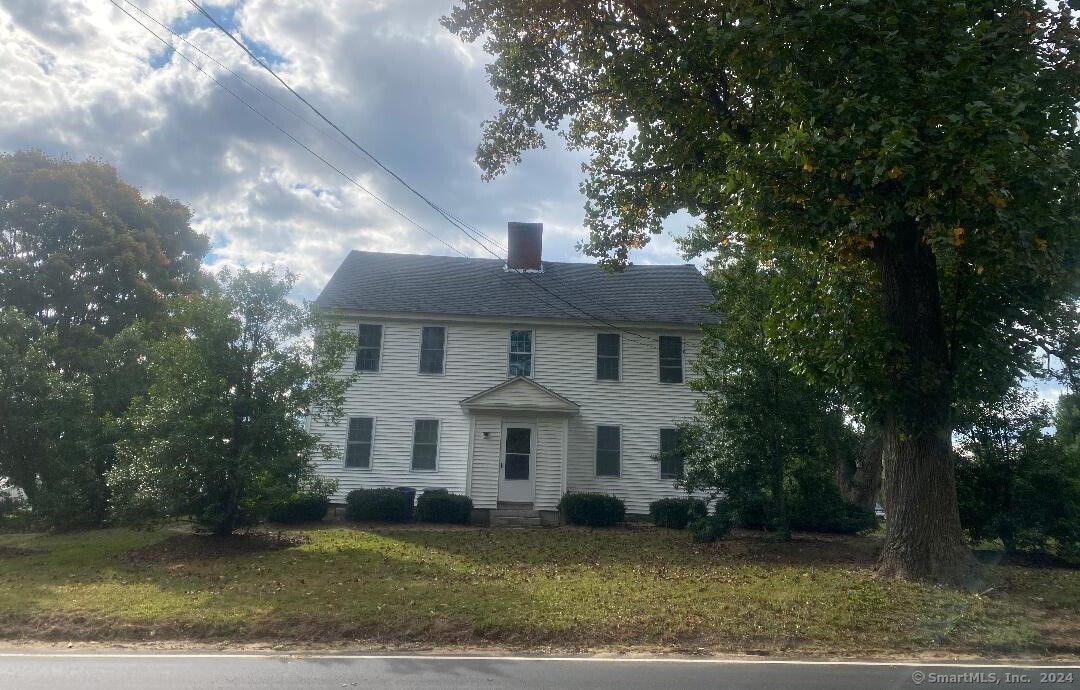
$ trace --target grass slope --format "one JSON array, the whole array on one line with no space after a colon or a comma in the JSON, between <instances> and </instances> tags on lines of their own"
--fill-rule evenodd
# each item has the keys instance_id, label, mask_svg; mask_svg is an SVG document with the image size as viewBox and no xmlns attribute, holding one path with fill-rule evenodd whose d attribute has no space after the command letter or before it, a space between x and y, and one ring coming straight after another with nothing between
<instances>
[{"instance_id":1,"label":"grass slope","mask_svg":"<svg viewBox=\"0 0 1080 690\"><path fill-rule=\"evenodd\" d=\"M274 550L220 548L211 540L164 531L144 532L109 530L66 535L0 534L0 636L9 639L165 640L404 643L533 646L580 649L628 645L655 650L856 654L911 653L930 651L985 654L1074 654L1080 651L1080 571L999 566L990 571L989 593L974 595L926 585L874 578L871 564L880 539L800 536L792 543L775 543L748 532L716 545L694 545L685 533L659 529L595 530L574 528L513 530L325 527L303 531L308 541Z\"/></svg>"}]
</instances>

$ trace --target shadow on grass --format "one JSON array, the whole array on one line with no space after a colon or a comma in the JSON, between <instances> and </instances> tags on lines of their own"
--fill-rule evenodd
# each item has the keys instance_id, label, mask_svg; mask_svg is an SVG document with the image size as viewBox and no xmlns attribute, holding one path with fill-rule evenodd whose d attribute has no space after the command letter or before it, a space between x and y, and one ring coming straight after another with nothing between
<instances>
[{"instance_id":1,"label":"shadow on grass","mask_svg":"<svg viewBox=\"0 0 1080 690\"><path fill-rule=\"evenodd\" d=\"M458 644L496 641L511 644L553 639L549 633L523 622L517 613L541 607L527 592L523 582L482 576L464 561L383 536L349 531L305 533L300 544L259 548L247 539L222 539L192 535L169 535L149 543L139 540L124 548L79 550L65 541L39 540L34 558L0 561L0 627L3 637L48 640L82 639L150 641L168 639L237 640L274 640L325 642L364 640L373 642ZM90 536L90 542L110 539L100 534Z\"/></svg>"},{"instance_id":2,"label":"shadow on grass","mask_svg":"<svg viewBox=\"0 0 1080 690\"><path fill-rule=\"evenodd\" d=\"M622 564L633 565L659 561L674 565L719 565L727 562L811 566L873 567L881 544L880 536L852 537L796 533L790 541L780 541L768 534L742 530L735 531L730 538L710 544L694 544L688 532L667 529L562 527L558 528L496 529L475 528L471 531L430 529L424 530L400 529L385 526L372 528L374 532L420 546L437 549L486 565L515 566Z\"/></svg>"}]
</instances>

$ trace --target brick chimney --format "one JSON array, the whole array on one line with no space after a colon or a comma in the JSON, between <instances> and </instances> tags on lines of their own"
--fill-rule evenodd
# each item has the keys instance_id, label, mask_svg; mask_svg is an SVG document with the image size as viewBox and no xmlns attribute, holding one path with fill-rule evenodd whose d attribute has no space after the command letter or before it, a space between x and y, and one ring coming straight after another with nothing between
<instances>
[{"instance_id":1,"label":"brick chimney","mask_svg":"<svg viewBox=\"0 0 1080 690\"><path fill-rule=\"evenodd\" d=\"M542 243L543 223L508 222L508 253L506 265L507 270L538 272L543 272L542 255Z\"/></svg>"}]
</instances>

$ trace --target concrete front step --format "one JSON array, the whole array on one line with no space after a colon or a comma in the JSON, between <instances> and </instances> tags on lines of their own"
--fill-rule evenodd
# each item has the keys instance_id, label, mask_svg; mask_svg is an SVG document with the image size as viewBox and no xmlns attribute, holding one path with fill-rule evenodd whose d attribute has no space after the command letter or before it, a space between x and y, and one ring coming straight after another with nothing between
<instances>
[{"instance_id":1,"label":"concrete front step","mask_svg":"<svg viewBox=\"0 0 1080 690\"><path fill-rule=\"evenodd\" d=\"M541 519L539 515L493 515L490 519L490 525L493 527L538 527L542 525Z\"/></svg>"},{"instance_id":2,"label":"concrete front step","mask_svg":"<svg viewBox=\"0 0 1080 690\"><path fill-rule=\"evenodd\" d=\"M520 517L539 517L539 512L530 508L499 508L492 512L492 517L511 517L515 518Z\"/></svg>"}]
</instances>

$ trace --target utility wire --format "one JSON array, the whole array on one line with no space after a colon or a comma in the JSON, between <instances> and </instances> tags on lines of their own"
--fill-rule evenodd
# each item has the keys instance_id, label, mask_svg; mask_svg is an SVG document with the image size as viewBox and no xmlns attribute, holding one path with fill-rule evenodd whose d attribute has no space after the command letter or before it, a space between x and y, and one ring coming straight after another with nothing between
<instances>
[{"instance_id":1,"label":"utility wire","mask_svg":"<svg viewBox=\"0 0 1080 690\"><path fill-rule=\"evenodd\" d=\"M333 134L315 125L298 112L262 89L256 84L230 68L218 59L198 46L183 35L161 21L133 2L125 2L144 17L169 33L177 39L183 42L227 72L244 84L265 98L271 101L311 129L328 138L333 139ZM174 51L175 47L170 46Z\"/></svg>"},{"instance_id":2,"label":"utility wire","mask_svg":"<svg viewBox=\"0 0 1080 690\"><path fill-rule=\"evenodd\" d=\"M250 59L265 70L288 91L374 163L424 202L452 225L497 259L504 259L468 229L464 223L427 197L392 170L324 114L291 86L245 44L228 30L196 0L187 0L191 5L234 43L245 52ZM535 286L595 321L644 341L652 342L649 338L618 326L589 312L534 280L526 273L519 273ZM491 238L476 231L481 236L492 242Z\"/></svg>"},{"instance_id":3,"label":"utility wire","mask_svg":"<svg viewBox=\"0 0 1080 690\"><path fill-rule=\"evenodd\" d=\"M264 114L226 86L203 68L156 33L114 0L110 0L111 3L176 54L191 65L202 74L231 95L274 127L326 165L337 172L343 177L409 221L418 228L428 234L465 258L470 258L411 219L358 183L351 177L329 162L275 123ZM575 319L581 318L563 307L553 304L535 295L531 295L542 303ZM525 290L525 287L514 282L509 277L497 272L496 277L521 290ZM123 0L130 5L135 5L129 0Z\"/></svg>"},{"instance_id":4,"label":"utility wire","mask_svg":"<svg viewBox=\"0 0 1080 690\"><path fill-rule=\"evenodd\" d=\"M140 26L200 72L273 127L345 179L405 220L462 257L469 258L468 256L371 191L345 172L291 134L228 87L198 64L156 33L115 0L108 0Z\"/></svg>"}]
</instances>

